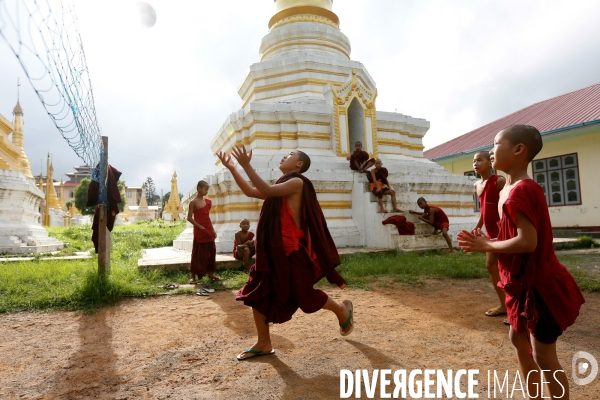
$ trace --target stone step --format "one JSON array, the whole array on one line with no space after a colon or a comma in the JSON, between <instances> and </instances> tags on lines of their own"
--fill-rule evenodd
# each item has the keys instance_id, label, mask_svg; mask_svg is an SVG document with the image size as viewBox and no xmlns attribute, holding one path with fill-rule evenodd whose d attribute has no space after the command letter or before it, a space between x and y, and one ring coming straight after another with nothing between
<instances>
[{"instance_id":1,"label":"stone step","mask_svg":"<svg viewBox=\"0 0 600 400\"><path fill-rule=\"evenodd\" d=\"M415 235L428 235L432 233L433 229L432 227L424 223L415 223ZM398 235L398 230L396 226L392 224L387 224L387 225L390 235Z\"/></svg>"},{"instance_id":2,"label":"stone step","mask_svg":"<svg viewBox=\"0 0 600 400\"><path fill-rule=\"evenodd\" d=\"M412 250L435 249L443 249L448 247L446 242L443 236L439 235L393 235L393 240L395 244L397 249L402 250Z\"/></svg>"}]
</instances>

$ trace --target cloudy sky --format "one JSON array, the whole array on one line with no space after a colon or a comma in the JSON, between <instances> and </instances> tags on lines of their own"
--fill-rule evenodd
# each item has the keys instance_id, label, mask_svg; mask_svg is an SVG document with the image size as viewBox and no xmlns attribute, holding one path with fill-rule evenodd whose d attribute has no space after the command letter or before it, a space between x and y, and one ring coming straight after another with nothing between
<instances>
[{"instance_id":1,"label":"cloudy sky","mask_svg":"<svg viewBox=\"0 0 600 400\"><path fill-rule=\"evenodd\" d=\"M600 82L600 2L596 0L554 1L550 0L335 0L334 9L352 45L352 58L363 63L378 85L377 110L393 111L429 120L432 126L424 140L425 148L430 148L533 103ZM150 175L159 190L170 191L170 176L177 169L180 184L179 191L185 194L201 178L214 171L214 158L208 145L229 114L242 105L237 90L251 64L259 61L258 49L274 9L272 0L148 0L157 11L157 24L151 29L139 29L132 11L134 2L127 0L75 0L92 83L98 119L104 135L109 137L110 163L122 171L128 186L139 186ZM40 161L49 151L54 155L55 177L81 163L51 122L7 44L0 39L0 113L11 120L16 97L16 79L21 76L21 104L25 112L25 146L34 174L40 174Z\"/></svg>"}]
</instances>

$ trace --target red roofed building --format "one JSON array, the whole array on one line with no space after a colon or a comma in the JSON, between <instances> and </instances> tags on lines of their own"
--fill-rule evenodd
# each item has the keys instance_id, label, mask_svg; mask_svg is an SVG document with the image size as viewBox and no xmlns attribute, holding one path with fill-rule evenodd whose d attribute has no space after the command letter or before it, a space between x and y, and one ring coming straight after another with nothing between
<instances>
[{"instance_id":1,"label":"red roofed building","mask_svg":"<svg viewBox=\"0 0 600 400\"><path fill-rule=\"evenodd\" d=\"M555 228L576 228L583 227L600 229L600 179L597 172L600 168L600 83L534 104L483 126L424 152L425 157L436 162L455 174L474 175L472 168L473 155L480 150L490 150L496 134L505 127L516 124L525 124L534 126L541 132L545 146L530 167L530 176L545 189L552 223Z\"/></svg>"}]
</instances>

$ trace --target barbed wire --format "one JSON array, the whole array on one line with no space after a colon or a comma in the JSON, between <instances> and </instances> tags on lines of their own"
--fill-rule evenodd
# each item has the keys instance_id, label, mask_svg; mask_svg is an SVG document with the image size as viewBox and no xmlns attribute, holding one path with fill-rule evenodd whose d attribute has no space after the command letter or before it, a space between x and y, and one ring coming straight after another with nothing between
<instances>
[{"instance_id":1,"label":"barbed wire","mask_svg":"<svg viewBox=\"0 0 600 400\"><path fill-rule=\"evenodd\" d=\"M101 129L97 120L92 87L74 6L70 0L51 0L0 0L0 33L20 63L28 79L46 110L63 137L79 157L88 165L94 167L99 166L104 154L101 138ZM95 168L92 179L103 183L104 177L99 176L101 168Z\"/></svg>"}]
</instances>

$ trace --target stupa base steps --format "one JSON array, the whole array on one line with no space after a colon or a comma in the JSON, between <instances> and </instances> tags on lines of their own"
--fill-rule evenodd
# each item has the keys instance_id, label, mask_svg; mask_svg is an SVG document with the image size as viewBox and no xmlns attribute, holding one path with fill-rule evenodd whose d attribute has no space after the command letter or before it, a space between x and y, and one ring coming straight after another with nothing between
<instances>
[{"instance_id":1,"label":"stupa base steps","mask_svg":"<svg viewBox=\"0 0 600 400\"><path fill-rule=\"evenodd\" d=\"M30 254L49 253L63 248L64 244L56 239L49 236L46 230L40 226L31 226L29 227L14 227L12 228L6 227L6 234L0 235L0 254Z\"/></svg>"}]
</instances>

